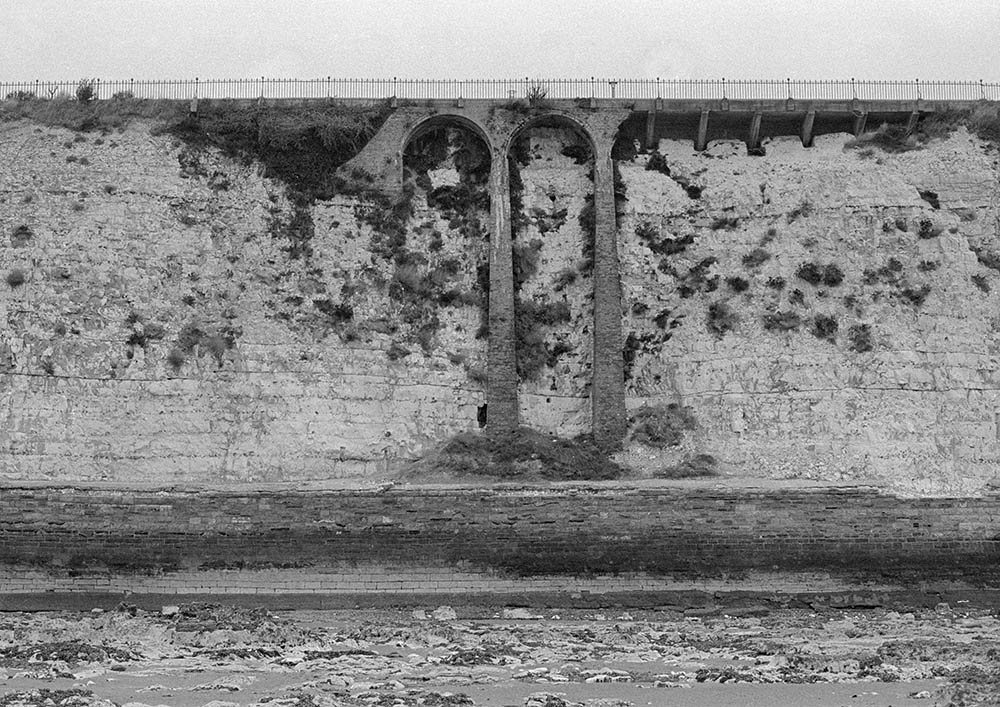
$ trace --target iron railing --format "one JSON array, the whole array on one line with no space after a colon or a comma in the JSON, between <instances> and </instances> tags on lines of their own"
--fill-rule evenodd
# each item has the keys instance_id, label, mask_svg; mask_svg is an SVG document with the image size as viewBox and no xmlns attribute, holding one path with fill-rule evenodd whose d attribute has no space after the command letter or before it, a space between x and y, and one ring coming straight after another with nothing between
<instances>
[{"instance_id":1,"label":"iron railing","mask_svg":"<svg viewBox=\"0 0 1000 707\"><path fill-rule=\"evenodd\" d=\"M920 81L792 80L662 79L555 79L533 78L449 80L390 78L380 79L319 78L311 79L284 79L260 77L245 79L141 80L93 80L94 97L100 99L129 96L137 98L187 100L195 97L209 99L305 99L328 98L347 101L370 102L394 97L403 100L450 100L463 99L516 100L534 96L552 99L595 99L786 100L939 101L1000 101L1000 83L979 81ZM80 81L36 81L0 82L0 97L74 98Z\"/></svg>"}]
</instances>

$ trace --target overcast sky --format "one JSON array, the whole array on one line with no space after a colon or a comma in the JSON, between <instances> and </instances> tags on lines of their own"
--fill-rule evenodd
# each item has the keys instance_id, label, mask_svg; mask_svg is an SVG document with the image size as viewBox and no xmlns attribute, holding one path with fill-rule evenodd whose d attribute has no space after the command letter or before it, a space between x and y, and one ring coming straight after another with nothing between
<instances>
[{"instance_id":1,"label":"overcast sky","mask_svg":"<svg viewBox=\"0 0 1000 707\"><path fill-rule=\"evenodd\" d=\"M522 77L807 78L948 79L1000 81L1000 0L529 0L4 0L0 0L0 81L43 79L185 78L350 76L445 78Z\"/></svg>"}]
</instances>

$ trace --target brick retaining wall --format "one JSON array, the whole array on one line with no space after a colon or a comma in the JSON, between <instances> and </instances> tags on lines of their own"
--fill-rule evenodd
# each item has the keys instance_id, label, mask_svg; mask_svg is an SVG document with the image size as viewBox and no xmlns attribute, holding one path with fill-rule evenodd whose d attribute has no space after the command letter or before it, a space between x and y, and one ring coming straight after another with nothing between
<instances>
[{"instance_id":1,"label":"brick retaining wall","mask_svg":"<svg viewBox=\"0 0 1000 707\"><path fill-rule=\"evenodd\" d=\"M758 569L786 571L822 570L874 575L914 572L924 576L959 576L975 581L994 577L1000 557L1000 498L898 498L867 487L768 490L706 486L637 485L625 488L593 483L558 487L504 486L482 489L459 487L408 487L293 491L286 489L221 490L54 487L10 484L0 488L0 566L66 571L139 573L246 568L332 568L349 573L351 567L437 568L509 578L569 575L714 575ZM440 573L429 571L429 582L439 581Z\"/></svg>"}]
</instances>

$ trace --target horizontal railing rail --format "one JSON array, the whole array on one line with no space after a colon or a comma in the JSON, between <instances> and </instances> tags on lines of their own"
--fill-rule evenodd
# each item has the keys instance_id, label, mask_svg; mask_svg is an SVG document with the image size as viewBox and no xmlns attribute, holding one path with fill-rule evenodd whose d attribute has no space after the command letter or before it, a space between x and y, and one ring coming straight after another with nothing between
<instances>
[{"instance_id":1,"label":"horizontal railing rail","mask_svg":"<svg viewBox=\"0 0 1000 707\"><path fill-rule=\"evenodd\" d=\"M555 79L533 78L448 80L387 78L341 78L289 79L260 77L243 79L123 80L93 79L90 84L95 99L127 98L188 100L193 99L333 99L371 102L394 98L405 100L433 100L484 99L499 101L533 99L582 99L753 100L918 101L1000 101L1000 83L981 81L879 81L833 80L623 79ZM0 97L7 99L76 99L81 81L34 81L0 82Z\"/></svg>"}]
</instances>

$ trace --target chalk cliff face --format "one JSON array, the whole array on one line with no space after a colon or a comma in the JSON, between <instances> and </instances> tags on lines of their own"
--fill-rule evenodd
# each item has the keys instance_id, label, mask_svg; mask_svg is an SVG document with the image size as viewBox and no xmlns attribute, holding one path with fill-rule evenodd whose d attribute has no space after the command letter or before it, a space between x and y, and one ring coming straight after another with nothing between
<instances>
[{"instance_id":1,"label":"chalk cliff face","mask_svg":"<svg viewBox=\"0 0 1000 707\"><path fill-rule=\"evenodd\" d=\"M152 134L147 123L100 137L21 121L0 124L0 418L0 478L129 481L271 481L373 476L458 431L476 429L483 400L486 346L480 330L486 206L461 217L430 192L462 181L450 152L420 179L404 224L406 253L391 247L370 202L349 195L307 206L289 199L282 184L260 176L259 168ZM695 450L716 456L724 474L778 478L867 479L913 493L974 493L996 474L998 455L1000 301L1000 192L996 154L961 129L949 138L897 156L844 148L848 135L823 135L810 150L783 138L765 143L766 156L748 156L742 143L716 142L700 154L688 143L661 141L658 152L618 163L628 200L620 202L619 240L629 408L676 401L692 408L699 425L676 450L654 451L632 443L622 455L640 474ZM537 370L520 385L522 420L540 429L570 435L588 430L593 286L586 265L586 208L593 185L566 131L538 127L530 137L530 159L520 167L524 216L513 242L538 256L518 295L550 309L533 335L542 341Z\"/></svg>"},{"instance_id":2,"label":"chalk cliff face","mask_svg":"<svg viewBox=\"0 0 1000 707\"><path fill-rule=\"evenodd\" d=\"M151 134L149 124L101 137L23 123L3 124L0 141L4 167L0 172L0 271L23 274L24 284L0 283L0 416L0 477L36 479L103 479L136 482L315 479L378 474L399 457L410 457L426 445L476 425L483 394L484 339L475 339L479 308L460 303L440 308L425 351L411 321L421 323L422 312L404 316L402 303L387 295L396 275L393 260L371 252L372 227L358 217L364 206L359 199L344 196L303 211L288 202L282 185L260 177L258 169ZM473 260L484 246L454 232L444 214L415 198L407 235L409 249L426 254L413 268L420 275L451 256L458 264L440 276L452 287L469 290L477 277Z\"/></svg>"},{"instance_id":3,"label":"chalk cliff face","mask_svg":"<svg viewBox=\"0 0 1000 707\"><path fill-rule=\"evenodd\" d=\"M998 290L998 177L997 156L962 129L947 140L932 142L926 149L894 155L843 148L849 137L828 134L808 150L790 138L765 143L766 157L749 157L741 143L715 143L699 155L687 144L663 141L658 147L671 176L645 169L646 155L620 166L629 199L619 230L626 331L634 354L627 388L630 407L658 401L679 401L694 408L701 430L684 444L715 455L730 473L781 478L866 479L911 492L970 492L997 474L1000 397ZM632 449L633 463L660 463L654 453Z\"/></svg>"}]
</instances>

